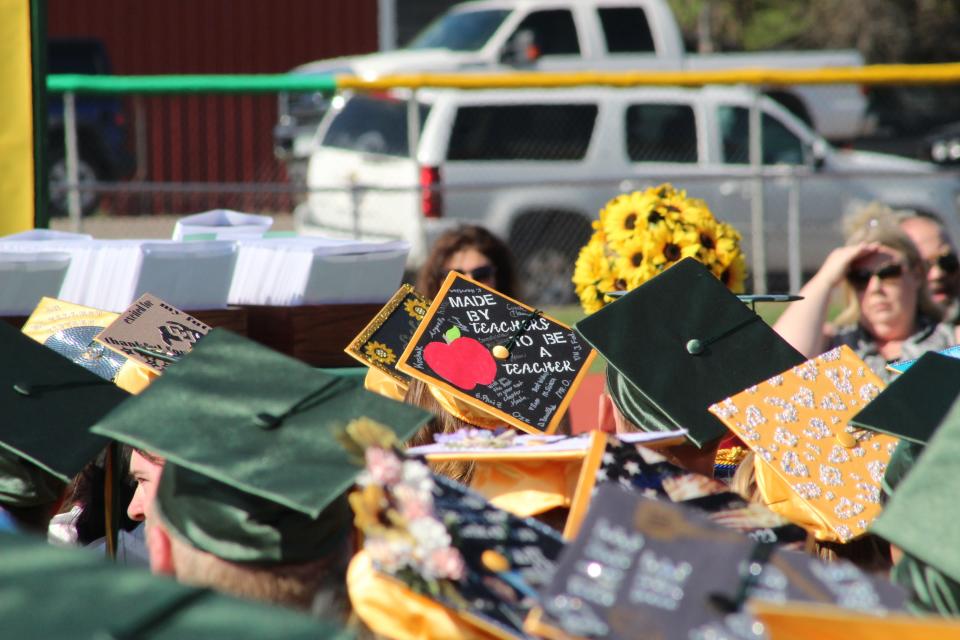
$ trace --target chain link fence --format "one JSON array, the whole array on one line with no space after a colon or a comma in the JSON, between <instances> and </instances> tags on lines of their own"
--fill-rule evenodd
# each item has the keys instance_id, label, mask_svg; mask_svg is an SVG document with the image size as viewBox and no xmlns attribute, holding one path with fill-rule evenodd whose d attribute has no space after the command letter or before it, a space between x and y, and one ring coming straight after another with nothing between
<instances>
[{"instance_id":1,"label":"chain link fence","mask_svg":"<svg viewBox=\"0 0 960 640\"><path fill-rule=\"evenodd\" d=\"M293 227L302 232L375 239L404 238L412 244L411 268L421 262L436 235L460 222L483 224L508 242L515 253L526 298L540 305L574 300L570 278L577 253L589 237L600 206L616 195L667 181L706 201L717 218L733 224L742 234L755 292L797 290L804 273L814 272L830 249L842 242L841 217L872 200L938 215L960 238L959 174L945 167L834 149L788 110L746 88L578 87L552 89L351 91L327 101L314 91L285 96L283 100L316 105L316 117L327 111L318 131L314 119L297 131L277 115L277 93L238 95L129 95L122 100L130 115L127 148L136 160L132 174L112 181L83 169L86 153L82 131L76 144L79 170L73 182L68 171L51 172L51 192L67 211L71 183L85 217L54 224L82 229L107 219L136 236L139 221L158 215L177 216L220 207L293 218Z\"/></svg>"}]
</instances>

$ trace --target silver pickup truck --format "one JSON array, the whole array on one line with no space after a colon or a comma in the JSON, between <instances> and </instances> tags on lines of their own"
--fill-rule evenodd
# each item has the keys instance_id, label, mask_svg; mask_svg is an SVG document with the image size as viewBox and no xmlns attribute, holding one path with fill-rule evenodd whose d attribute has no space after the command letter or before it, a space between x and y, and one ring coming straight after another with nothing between
<instances>
[{"instance_id":1,"label":"silver pickup truck","mask_svg":"<svg viewBox=\"0 0 960 640\"><path fill-rule=\"evenodd\" d=\"M483 0L455 5L424 30L405 48L395 51L317 61L295 68L292 73L351 73L368 79L396 73L458 71L559 70L687 70L769 68L807 68L863 66L863 58L857 51L768 52L697 55L686 53L676 19L666 0ZM800 85L767 89L771 96L829 140L849 140L868 132L870 125L866 113L867 101L858 86L848 85ZM283 158L301 158L309 154L309 142L328 102L321 94L293 94L280 96L278 124L274 132L277 153Z\"/></svg>"},{"instance_id":2,"label":"silver pickup truck","mask_svg":"<svg viewBox=\"0 0 960 640\"><path fill-rule=\"evenodd\" d=\"M755 186L748 153L749 113L756 92L736 87L615 89L594 87L562 90L418 91L420 134L415 150L408 147L409 94L339 96L319 128L307 172L308 200L296 210L300 231L378 239L402 238L411 242L410 266L417 266L437 233L458 222L482 223L510 243L521 263L522 278L539 298L556 299L572 292L568 276L579 248L586 242L599 208L616 194L668 181L707 201L717 218L733 223L744 235L744 246L751 260L751 201ZM934 213L945 220L956 238L960 232L957 204L960 181L932 164L883 154L836 149L775 101L760 97L765 223L764 241L768 272L787 272L788 213L792 197L798 206L800 265L805 272L816 271L828 251L842 242L841 215L871 201Z\"/></svg>"}]
</instances>

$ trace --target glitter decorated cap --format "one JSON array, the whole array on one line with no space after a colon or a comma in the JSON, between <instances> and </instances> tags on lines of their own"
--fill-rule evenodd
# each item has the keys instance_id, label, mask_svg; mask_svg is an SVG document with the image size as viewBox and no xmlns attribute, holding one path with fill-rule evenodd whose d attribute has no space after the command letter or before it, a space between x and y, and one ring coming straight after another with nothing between
<instances>
[{"instance_id":1,"label":"glitter decorated cap","mask_svg":"<svg viewBox=\"0 0 960 640\"><path fill-rule=\"evenodd\" d=\"M960 506L957 501L956 479L960 466L960 399L953 406L910 471L897 487L879 518L871 525L871 530L911 555L939 570L953 580L960 583L960 554L949 551L943 542L960 539Z\"/></svg>"},{"instance_id":2,"label":"glitter decorated cap","mask_svg":"<svg viewBox=\"0 0 960 640\"><path fill-rule=\"evenodd\" d=\"M642 430L666 431L681 428L688 429L690 440L700 447L726 434L725 426L706 410L710 405L792 366L803 362L804 358L731 292L698 261L688 257L624 296L577 323L575 330L608 361L607 384L615 404L622 414Z\"/></svg>"},{"instance_id":3,"label":"glitter decorated cap","mask_svg":"<svg viewBox=\"0 0 960 640\"><path fill-rule=\"evenodd\" d=\"M880 512L880 486L889 459L898 441L891 436L858 429L848 424L852 416L879 394L885 385L847 346L830 351L747 389L711 407L710 411L720 419L756 453L755 466L758 489L768 507L807 529L820 540L846 542L865 533L869 524Z\"/></svg>"},{"instance_id":4,"label":"glitter decorated cap","mask_svg":"<svg viewBox=\"0 0 960 640\"><path fill-rule=\"evenodd\" d=\"M104 448L108 441L89 432L89 427L129 396L109 381L76 364L18 331L6 323L0 322L0 402L4 408L4 418L0 423L0 448L64 482L68 482Z\"/></svg>"},{"instance_id":5,"label":"glitter decorated cap","mask_svg":"<svg viewBox=\"0 0 960 640\"><path fill-rule=\"evenodd\" d=\"M149 638L153 639L202 638L209 640L277 637L303 639L321 638L344 639L352 636L332 625L304 615L264 604L232 598L209 590L181 585L170 579L152 575L148 571L123 567L103 561L87 551L54 547L41 540L9 534L0 534L0 606L5 638L69 638L81 640L100 638Z\"/></svg>"},{"instance_id":6,"label":"glitter decorated cap","mask_svg":"<svg viewBox=\"0 0 960 640\"><path fill-rule=\"evenodd\" d=\"M124 403L93 427L93 431L167 459L158 489L157 503L167 525L200 549L234 562L301 562L323 556L331 534L341 531L350 518L344 494L360 471L343 450L336 437L355 420L370 420L386 426L403 442L432 417L428 412L363 390L361 380L328 374L223 329L214 329L141 394Z\"/></svg>"},{"instance_id":7,"label":"glitter decorated cap","mask_svg":"<svg viewBox=\"0 0 960 640\"><path fill-rule=\"evenodd\" d=\"M960 360L932 352L927 352L906 371L895 378L885 390L851 419L850 423L855 426L899 437L919 445L926 444L949 410L960 393Z\"/></svg>"}]
</instances>

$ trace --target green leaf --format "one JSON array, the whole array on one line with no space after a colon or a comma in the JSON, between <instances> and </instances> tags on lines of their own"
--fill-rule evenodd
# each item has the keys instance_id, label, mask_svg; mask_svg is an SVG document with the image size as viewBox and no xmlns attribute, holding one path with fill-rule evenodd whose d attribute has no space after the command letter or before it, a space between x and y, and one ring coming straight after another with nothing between
<instances>
[{"instance_id":1,"label":"green leaf","mask_svg":"<svg viewBox=\"0 0 960 640\"><path fill-rule=\"evenodd\" d=\"M448 344L461 337L461 333L458 327L454 326L447 331L444 335L445 340Z\"/></svg>"}]
</instances>

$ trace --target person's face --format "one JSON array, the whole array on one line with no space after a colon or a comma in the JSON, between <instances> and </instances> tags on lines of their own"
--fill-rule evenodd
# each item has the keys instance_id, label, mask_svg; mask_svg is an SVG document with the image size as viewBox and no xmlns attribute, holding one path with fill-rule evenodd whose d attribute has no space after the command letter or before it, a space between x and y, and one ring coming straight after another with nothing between
<instances>
[{"instance_id":1,"label":"person's face","mask_svg":"<svg viewBox=\"0 0 960 640\"><path fill-rule=\"evenodd\" d=\"M848 280L855 290L861 313L862 320L867 330L882 339L906 338L912 329L917 307L918 296L923 276L916 270L911 270L902 253L882 246L877 252L864 257L852 264L848 272Z\"/></svg>"},{"instance_id":2,"label":"person's face","mask_svg":"<svg viewBox=\"0 0 960 640\"><path fill-rule=\"evenodd\" d=\"M496 268L489 258L475 248L470 247L461 250L452 255L445 265L446 271L455 270L477 281L492 287L496 285Z\"/></svg>"},{"instance_id":3,"label":"person's face","mask_svg":"<svg viewBox=\"0 0 960 640\"><path fill-rule=\"evenodd\" d=\"M127 508L127 514L130 519L136 521L144 521L149 508L155 497L158 484L163 467L163 463L155 463L134 450L131 455L130 466L130 474L137 484L136 490Z\"/></svg>"},{"instance_id":4,"label":"person's face","mask_svg":"<svg viewBox=\"0 0 960 640\"><path fill-rule=\"evenodd\" d=\"M926 277L930 294L935 303L942 305L948 305L960 295L960 268L957 268L956 251L939 226L932 221L921 218L911 218L901 222L901 227L918 248L919 252L927 267Z\"/></svg>"}]
</instances>

